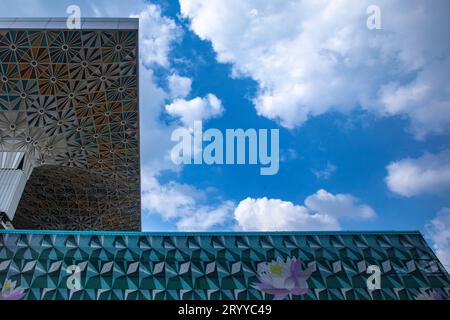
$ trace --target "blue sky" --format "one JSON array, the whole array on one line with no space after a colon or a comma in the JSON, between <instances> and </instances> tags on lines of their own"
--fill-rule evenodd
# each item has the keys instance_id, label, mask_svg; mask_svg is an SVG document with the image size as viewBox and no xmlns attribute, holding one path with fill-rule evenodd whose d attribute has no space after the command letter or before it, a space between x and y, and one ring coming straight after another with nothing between
<instances>
[{"instance_id":1,"label":"blue sky","mask_svg":"<svg viewBox=\"0 0 450 320\"><path fill-rule=\"evenodd\" d=\"M450 12L449 2L439 0L427 5L424 1L291 1L207 1L189 0L171 1L82 1L18 0L15 8L1 11L0 16L65 16L69 4L79 4L83 16L140 16L140 93L142 185L142 223L144 231L219 230L421 230L446 266L450 264L450 46L450 20L444 14ZM189 127L186 117L203 121L204 128L279 129L281 162L278 175L265 176L259 175L259 166L217 165L174 165L168 156L174 143L169 140L172 131L181 126ZM374 4L380 7L381 29L373 31L366 26L368 4ZM220 110L214 112L209 93L220 100ZM194 99L199 109L193 110Z\"/></svg>"}]
</instances>

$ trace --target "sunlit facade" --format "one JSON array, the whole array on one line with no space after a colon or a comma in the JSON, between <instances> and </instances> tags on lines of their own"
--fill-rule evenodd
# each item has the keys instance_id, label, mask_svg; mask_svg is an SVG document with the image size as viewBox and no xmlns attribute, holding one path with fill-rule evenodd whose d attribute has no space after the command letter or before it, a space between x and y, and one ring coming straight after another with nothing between
<instances>
[{"instance_id":1,"label":"sunlit facade","mask_svg":"<svg viewBox=\"0 0 450 320\"><path fill-rule=\"evenodd\" d=\"M140 187L138 95L138 19L107 19L87 18L81 20L81 29L68 29L66 19L0 19L0 209L3 227L33 229L112 230L140 231Z\"/></svg>"}]
</instances>

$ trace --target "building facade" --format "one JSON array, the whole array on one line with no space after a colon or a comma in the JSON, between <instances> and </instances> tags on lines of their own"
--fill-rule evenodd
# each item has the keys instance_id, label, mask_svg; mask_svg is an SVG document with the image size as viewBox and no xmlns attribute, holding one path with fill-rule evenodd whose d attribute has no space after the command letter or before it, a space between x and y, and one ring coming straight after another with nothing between
<instances>
[{"instance_id":1,"label":"building facade","mask_svg":"<svg viewBox=\"0 0 450 320\"><path fill-rule=\"evenodd\" d=\"M0 19L0 210L3 214L3 224L14 228L39 229L102 230L140 230L140 181L138 95L138 19L107 19L83 18L79 29L68 29L66 19L40 19Z\"/></svg>"},{"instance_id":2,"label":"building facade","mask_svg":"<svg viewBox=\"0 0 450 320\"><path fill-rule=\"evenodd\" d=\"M149 299L288 299L311 300L383 300L448 299L450 294L450 277L419 232L314 232L264 233L124 233L2 230L0 234L0 283L7 282L18 297L25 299L75 299L99 300L122 299L140 300Z\"/></svg>"},{"instance_id":3,"label":"building facade","mask_svg":"<svg viewBox=\"0 0 450 320\"><path fill-rule=\"evenodd\" d=\"M141 233L128 231L140 231L140 193L138 59L138 19L82 19L80 29L68 29L65 19L40 19L0 19L0 224L7 230L0 230L0 299L65 300L230 299L368 300L373 299L448 299L450 294L450 277L419 232L296 232L274 233Z\"/></svg>"}]
</instances>

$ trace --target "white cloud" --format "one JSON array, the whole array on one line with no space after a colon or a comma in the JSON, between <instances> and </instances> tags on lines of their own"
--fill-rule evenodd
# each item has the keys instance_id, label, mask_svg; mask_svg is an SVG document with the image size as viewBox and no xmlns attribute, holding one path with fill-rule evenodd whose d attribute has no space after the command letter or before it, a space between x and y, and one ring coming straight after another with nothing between
<instances>
[{"instance_id":1,"label":"white cloud","mask_svg":"<svg viewBox=\"0 0 450 320\"><path fill-rule=\"evenodd\" d=\"M450 59L447 59L427 65L423 70L419 72L416 78L413 82L403 85L393 82L381 87L380 92L380 101L384 112L391 115L406 114L411 118L413 132L418 139L423 139L428 132L443 133L450 131L450 78L448 70L450 70Z\"/></svg>"},{"instance_id":2,"label":"white cloud","mask_svg":"<svg viewBox=\"0 0 450 320\"><path fill-rule=\"evenodd\" d=\"M448 271L450 268L450 208L442 208L436 215L432 221L426 227L428 236L429 236L433 243L433 247L439 259Z\"/></svg>"},{"instance_id":3,"label":"white cloud","mask_svg":"<svg viewBox=\"0 0 450 320\"><path fill-rule=\"evenodd\" d=\"M191 90L192 81L190 78L177 75L178 74L173 74L168 77L169 91L172 98L184 98L188 96Z\"/></svg>"},{"instance_id":4,"label":"white cloud","mask_svg":"<svg viewBox=\"0 0 450 320\"><path fill-rule=\"evenodd\" d=\"M322 170L312 170L313 173L317 179L319 179L328 180L336 170L336 166L330 163L327 163L327 166Z\"/></svg>"},{"instance_id":5,"label":"white cloud","mask_svg":"<svg viewBox=\"0 0 450 320\"><path fill-rule=\"evenodd\" d=\"M183 122L192 116L204 119L214 116L223 111L220 101L215 96L210 94L205 99L198 98L188 101L181 99L189 95L192 82L190 78L180 76L174 73L168 76L168 91L166 92L156 84L152 69L156 64L170 71L170 52L174 44L180 40L181 30L172 19L162 16L161 11L157 5L148 5L137 15L140 19L140 54L142 65L140 72L140 110L143 123L141 130L141 155L143 162L141 175L142 181L142 207L144 218L149 218L153 214L159 214L165 221L169 221L175 224L178 230L187 231L202 231L225 223L233 213L234 205L231 201L221 201L216 199L218 204L214 206L207 204L208 192L199 190L192 186L171 181L166 183L160 183L159 176L164 170L179 171L182 167L174 165L170 158L170 151L173 145L169 138L176 125L168 125L160 121L160 115L164 110L164 101L175 98L180 98L173 101L173 116L179 116ZM183 105L187 106L187 110L182 109Z\"/></svg>"},{"instance_id":6,"label":"white cloud","mask_svg":"<svg viewBox=\"0 0 450 320\"><path fill-rule=\"evenodd\" d=\"M180 118L181 122L187 127L192 127L194 122L200 120L205 120L216 117L222 115L224 109L220 100L213 94L209 94L203 98L197 97L191 100L180 99L176 99L170 104L165 107L167 113L175 117Z\"/></svg>"},{"instance_id":7,"label":"white cloud","mask_svg":"<svg viewBox=\"0 0 450 320\"><path fill-rule=\"evenodd\" d=\"M366 10L371 1L341 0L337 1L319 0L286 1L236 0L180 0L181 15L190 19L190 28L202 39L211 41L219 62L232 63L234 76L250 76L259 83L259 91L254 101L258 114L280 121L282 125L290 128L300 125L310 117L322 114L331 110L347 111L360 106L384 115L399 115L408 117L411 121L411 129L417 138L423 138L428 132L439 133L450 131L450 85L448 47L450 24L448 17L450 5L446 0L438 0L429 5L417 0L407 2L388 0L376 1L381 8L382 30L369 30L366 26Z\"/></svg>"},{"instance_id":8,"label":"white cloud","mask_svg":"<svg viewBox=\"0 0 450 320\"><path fill-rule=\"evenodd\" d=\"M214 192L203 191L189 185L172 182L160 184L154 175L148 174L144 170L142 176L142 206L147 215L158 214L166 221L174 223L179 231L205 231L215 227L219 227L250 231L288 231L341 230L341 220L366 220L375 217L375 211L368 206L360 203L358 199L348 194L338 194L334 195L322 189L305 199L305 205L297 205L291 202L277 199L260 198L256 199L248 198L241 201L237 206L234 202L213 197ZM209 204L212 198L214 205Z\"/></svg>"},{"instance_id":9,"label":"white cloud","mask_svg":"<svg viewBox=\"0 0 450 320\"><path fill-rule=\"evenodd\" d=\"M350 195L344 194L338 194L334 195L322 189L305 199L305 205L296 205L291 202L277 199L259 198L258 199L248 198L240 202L235 211L235 219L240 229L247 231L293 231L336 230L340 229L340 220L344 218L359 219L366 219L374 217L375 213L373 209L366 205L360 204L358 199Z\"/></svg>"},{"instance_id":10,"label":"white cloud","mask_svg":"<svg viewBox=\"0 0 450 320\"><path fill-rule=\"evenodd\" d=\"M369 219L375 217L375 213L372 208L359 202L359 199L349 194L338 194L334 195L321 188L314 194L306 198L305 203L306 207L312 211L330 215L339 218L345 217L352 219Z\"/></svg>"},{"instance_id":11,"label":"white cloud","mask_svg":"<svg viewBox=\"0 0 450 320\"><path fill-rule=\"evenodd\" d=\"M160 8L156 5L148 4L144 10L137 14L130 16L140 18L140 51L141 59L146 66L152 66L152 64L157 64L165 67L169 67L169 55L173 45L175 43L180 39L182 32L181 28L171 19L162 15Z\"/></svg>"},{"instance_id":12,"label":"white cloud","mask_svg":"<svg viewBox=\"0 0 450 320\"><path fill-rule=\"evenodd\" d=\"M225 201L212 207L208 206L201 205L196 208L195 211L188 215L181 218L176 224L178 229L184 231L205 231L209 230L213 227L219 226L223 226L230 218L233 214L233 210L235 206L234 202L230 201Z\"/></svg>"},{"instance_id":13,"label":"white cloud","mask_svg":"<svg viewBox=\"0 0 450 320\"><path fill-rule=\"evenodd\" d=\"M331 216L318 213L314 214L309 211L306 207L299 205L295 205L291 202L277 199L269 199L265 197L256 199L248 198L240 202L235 211L235 218L240 228L246 231L281 231L324 230L339 230L340 226L337 220Z\"/></svg>"},{"instance_id":14,"label":"white cloud","mask_svg":"<svg viewBox=\"0 0 450 320\"><path fill-rule=\"evenodd\" d=\"M210 229L212 227L222 225L231 219L233 214L234 203L230 201L219 201L217 205L213 206L206 203L210 194L204 191L195 188L189 185L172 182L160 184L156 176L148 173L144 170L142 176L142 206L147 214L158 214L166 221L174 222L178 230L189 231L202 231Z\"/></svg>"},{"instance_id":15,"label":"white cloud","mask_svg":"<svg viewBox=\"0 0 450 320\"><path fill-rule=\"evenodd\" d=\"M385 181L389 189L393 192L402 196L409 197L425 193L442 194L447 194L450 190L450 150L446 150L436 154L426 154L416 159L407 158L399 161L390 163L387 167L388 174Z\"/></svg>"},{"instance_id":16,"label":"white cloud","mask_svg":"<svg viewBox=\"0 0 450 320\"><path fill-rule=\"evenodd\" d=\"M141 61L139 73L140 112L141 126L140 131L142 170L149 174L156 176L163 170L179 171L181 168L173 164L170 158L170 153L173 143L170 139L171 134L175 127L174 125L168 125L160 121L161 112L164 112L164 102L171 97L171 92L167 92L157 84L153 71L154 67L158 65L168 72L170 72L170 50L179 39L181 28L177 26L173 20L163 16L159 7L155 5L143 3L139 10L130 8L123 10L122 15L126 15L128 10L136 13L140 18L140 57ZM153 39L153 46L151 50L147 50L145 46L150 44L146 39ZM109 6L101 6L104 8Z\"/></svg>"}]
</instances>

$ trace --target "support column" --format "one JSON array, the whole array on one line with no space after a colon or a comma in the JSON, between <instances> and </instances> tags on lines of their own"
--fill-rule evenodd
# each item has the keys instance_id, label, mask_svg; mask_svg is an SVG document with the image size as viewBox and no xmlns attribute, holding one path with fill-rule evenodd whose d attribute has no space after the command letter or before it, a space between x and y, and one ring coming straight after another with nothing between
<instances>
[{"instance_id":1,"label":"support column","mask_svg":"<svg viewBox=\"0 0 450 320\"><path fill-rule=\"evenodd\" d=\"M33 169L33 166L26 152L8 152L0 151L0 214L4 213L1 222L2 226L5 227L9 226L13 219L15 214L27 181L29 178Z\"/></svg>"}]
</instances>

